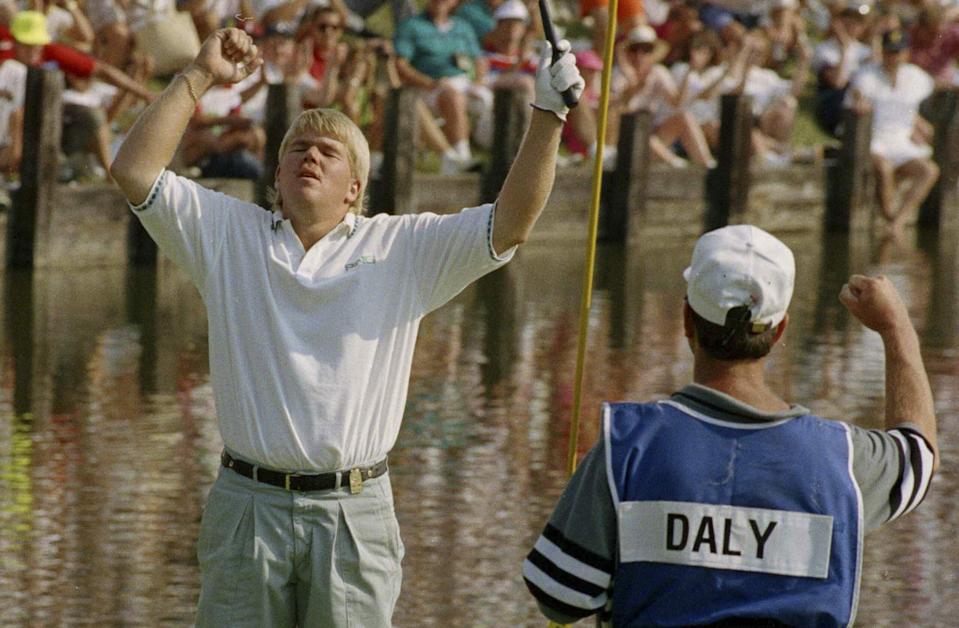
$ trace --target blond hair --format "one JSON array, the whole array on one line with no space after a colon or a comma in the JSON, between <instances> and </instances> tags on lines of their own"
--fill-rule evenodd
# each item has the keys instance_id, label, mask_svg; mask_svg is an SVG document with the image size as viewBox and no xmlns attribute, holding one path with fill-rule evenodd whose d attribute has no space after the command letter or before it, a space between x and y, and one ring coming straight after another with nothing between
<instances>
[{"instance_id":1,"label":"blond hair","mask_svg":"<svg viewBox=\"0 0 959 628\"><path fill-rule=\"evenodd\" d=\"M343 143L347 150L348 162L353 176L359 183L359 189L356 198L350 205L350 211L362 215L365 211L365 193L368 181L370 162L369 146L363 133L349 117L337 110L326 108L315 108L303 111L294 121L283 138L278 153L278 162L281 161L287 151L288 145L294 138L305 132L313 132L331 137ZM282 200L277 190L271 188L268 192L268 199L274 211L280 211L282 207Z\"/></svg>"}]
</instances>

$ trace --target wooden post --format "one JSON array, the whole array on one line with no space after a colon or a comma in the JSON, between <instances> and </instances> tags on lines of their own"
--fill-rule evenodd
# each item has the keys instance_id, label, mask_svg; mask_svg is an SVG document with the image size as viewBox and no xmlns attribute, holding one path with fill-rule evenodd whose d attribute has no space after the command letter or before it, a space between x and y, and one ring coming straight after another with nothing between
<instances>
[{"instance_id":1,"label":"wooden post","mask_svg":"<svg viewBox=\"0 0 959 628\"><path fill-rule=\"evenodd\" d=\"M631 213L642 214L645 208L650 156L649 144L652 116L648 111L627 113L621 117L618 141L616 166L608 179L606 202L600 217L598 238L607 242L627 242L629 235L629 218Z\"/></svg>"},{"instance_id":2,"label":"wooden post","mask_svg":"<svg viewBox=\"0 0 959 628\"><path fill-rule=\"evenodd\" d=\"M416 158L417 110L419 95L415 88L402 87L391 90L385 112L383 148L383 161L378 180L369 182L370 214L383 213L402 214L415 212L414 178Z\"/></svg>"},{"instance_id":3,"label":"wooden post","mask_svg":"<svg viewBox=\"0 0 959 628\"><path fill-rule=\"evenodd\" d=\"M275 169L278 163L278 152L284 136L302 109L301 96L299 86L291 84L274 84L268 86L268 92L265 115L265 124L266 142L264 150L263 175L256 184L255 197L256 203L268 209L267 189L273 185Z\"/></svg>"},{"instance_id":4,"label":"wooden post","mask_svg":"<svg viewBox=\"0 0 959 628\"><path fill-rule=\"evenodd\" d=\"M834 161L827 169L827 191L825 221L826 231L848 232L854 223L858 225L868 224L871 217L871 191L872 165L870 147L872 131L872 113L861 115L850 109L845 109L843 113L841 144Z\"/></svg>"},{"instance_id":5,"label":"wooden post","mask_svg":"<svg viewBox=\"0 0 959 628\"><path fill-rule=\"evenodd\" d=\"M12 208L8 219L6 239L7 268L33 268L38 262L42 265L42 256L47 244L54 191L57 180L62 127L62 106L63 76L59 71L40 68L29 68L27 75L23 137L23 153L20 171L21 184L13 199Z\"/></svg>"},{"instance_id":6,"label":"wooden post","mask_svg":"<svg viewBox=\"0 0 959 628\"><path fill-rule=\"evenodd\" d=\"M127 263L133 267L151 267L156 265L158 250L156 243L146 231L138 217L130 211L127 233Z\"/></svg>"},{"instance_id":7,"label":"wooden post","mask_svg":"<svg viewBox=\"0 0 959 628\"><path fill-rule=\"evenodd\" d=\"M513 88L495 89L494 102L494 131L489 163L485 173L481 180L480 195L481 202L492 202L496 200L518 150L529 121L530 113L527 96L520 90Z\"/></svg>"},{"instance_id":8,"label":"wooden post","mask_svg":"<svg viewBox=\"0 0 959 628\"><path fill-rule=\"evenodd\" d=\"M708 207L705 226L707 231L735 222L735 216L744 214L748 208L748 197L751 180L750 173L751 141L753 125L752 106L752 97L740 94L726 94L721 97L720 137L717 158L717 167L710 171L707 178Z\"/></svg>"},{"instance_id":9,"label":"wooden post","mask_svg":"<svg viewBox=\"0 0 959 628\"><path fill-rule=\"evenodd\" d=\"M126 320L137 327L140 333L139 343L142 350L139 357L140 391L144 394L151 394L157 392L157 365L159 360L158 345L158 313L159 309L158 292L158 274L155 268L139 268L129 265L126 270L125 285ZM133 217L132 222L140 222Z\"/></svg>"},{"instance_id":10,"label":"wooden post","mask_svg":"<svg viewBox=\"0 0 959 628\"><path fill-rule=\"evenodd\" d=\"M938 228L945 222L951 222L944 212L947 201L954 196L957 176L957 157L956 142L959 141L959 122L956 115L959 94L955 91L936 91L927 102L926 114L934 128L933 146L935 163L940 167L940 177L920 207L918 225L922 227Z\"/></svg>"},{"instance_id":11,"label":"wooden post","mask_svg":"<svg viewBox=\"0 0 959 628\"><path fill-rule=\"evenodd\" d=\"M34 359L35 346L34 299L34 277L32 272L24 271L7 271L4 280L4 331L8 359L12 360L13 376L12 407L15 419L31 413L33 405Z\"/></svg>"}]
</instances>

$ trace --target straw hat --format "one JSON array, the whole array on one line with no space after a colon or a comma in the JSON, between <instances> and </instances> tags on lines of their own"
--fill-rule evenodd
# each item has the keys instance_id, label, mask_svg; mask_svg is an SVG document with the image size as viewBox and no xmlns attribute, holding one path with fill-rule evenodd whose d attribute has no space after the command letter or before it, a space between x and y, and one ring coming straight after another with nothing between
<instances>
[{"instance_id":1,"label":"straw hat","mask_svg":"<svg viewBox=\"0 0 959 628\"><path fill-rule=\"evenodd\" d=\"M27 45L44 45L50 43L51 39L46 26L46 18L43 13L35 11L21 11L15 15L10 26L11 33L17 42Z\"/></svg>"}]
</instances>

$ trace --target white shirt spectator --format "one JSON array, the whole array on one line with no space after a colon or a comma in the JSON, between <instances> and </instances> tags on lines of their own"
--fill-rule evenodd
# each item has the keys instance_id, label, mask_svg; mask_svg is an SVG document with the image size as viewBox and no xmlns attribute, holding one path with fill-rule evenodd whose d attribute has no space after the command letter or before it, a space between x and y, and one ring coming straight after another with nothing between
<instances>
[{"instance_id":1,"label":"white shirt spectator","mask_svg":"<svg viewBox=\"0 0 959 628\"><path fill-rule=\"evenodd\" d=\"M626 111L648 111L652 113L654 126L670 115L673 110L669 102L678 89L668 69L660 64L655 64L650 70L640 91L634 94L626 105ZM618 70L613 80L612 91L621 93L628 88L628 79Z\"/></svg>"},{"instance_id":2,"label":"white shirt spectator","mask_svg":"<svg viewBox=\"0 0 959 628\"><path fill-rule=\"evenodd\" d=\"M27 66L14 59L9 59L0 64L0 146L7 146L11 141L9 125L10 114L15 110L23 107L24 103L27 72Z\"/></svg>"},{"instance_id":3,"label":"white shirt spectator","mask_svg":"<svg viewBox=\"0 0 959 628\"><path fill-rule=\"evenodd\" d=\"M932 153L930 145L917 143L912 139L920 103L931 95L934 89L934 80L924 71L913 64L904 64L899 67L894 86L885 70L878 64L869 64L860 69L853 78L847 100L851 102L853 92L857 92L870 101L873 108L873 120L871 152L889 160L896 167L912 160L928 158Z\"/></svg>"},{"instance_id":4,"label":"white shirt spectator","mask_svg":"<svg viewBox=\"0 0 959 628\"><path fill-rule=\"evenodd\" d=\"M710 122L717 122L719 118L719 95L725 85L721 85L711 97L706 99L698 97L719 79L725 70L725 66L711 66L701 72L692 71L688 63L676 63L669 69L677 86L681 86L683 81L687 74L685 94L680 106L691 113L701 125Z\"/></svg>"},{"instance_id":5,"label":"white shirt spectator","mask_svg":"<svg viewBox=\"0 0 959 628\"><path fill-rule=\"evenodd\" d=\"M790 95L792 88L792 82L780 76L774 71L770 69L757 67L750 67L744 87L743 93L752 97L752 107L753 115L759 116L774 102L778 99Z\"/></svg>"}]
</instances>

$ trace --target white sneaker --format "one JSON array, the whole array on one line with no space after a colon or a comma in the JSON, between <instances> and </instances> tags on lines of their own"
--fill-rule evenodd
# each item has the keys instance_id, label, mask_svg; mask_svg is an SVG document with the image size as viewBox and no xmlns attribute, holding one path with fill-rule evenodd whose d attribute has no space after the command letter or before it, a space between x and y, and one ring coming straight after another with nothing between
<instances>
[{"instance_id":1,"label":"white sneaker","mask_svg":"<svg viewBox=\"0 0 959 628\"><path fill-rule=\"evenodd\" d=\"M443 154L441 160L440 173L445 175L450 174L457 174L467 172L478 172L480 168L480 162L472 157L463 157L450 152Z\"/></svg>"},{"instance_id":2,"label":"white sneaker","mask_svg":"<svg viewBox=\"0 0 959 628\"><path fill-rule=\"evenodd\" d=\"M608 172L614 170L615 168L618 156L618 150L616 146L604 145L603 150L603 170ZM594 143L589 147L588 152L589 159L594 160L596 153L597 145Z\"/></svg>"}]
</instances>

